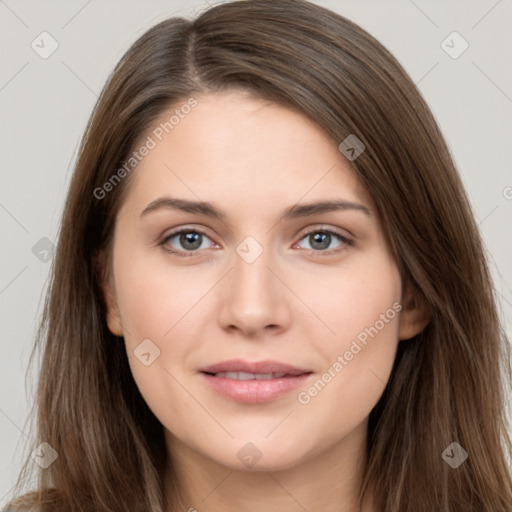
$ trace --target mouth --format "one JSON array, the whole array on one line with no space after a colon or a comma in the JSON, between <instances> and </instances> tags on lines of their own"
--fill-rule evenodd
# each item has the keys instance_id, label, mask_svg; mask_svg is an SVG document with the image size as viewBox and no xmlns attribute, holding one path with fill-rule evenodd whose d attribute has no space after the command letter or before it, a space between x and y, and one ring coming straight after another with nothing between
<instances>
[{"instance_id":1,"label":"mouth","mask_svg":"<svg viewBox=\"0 0 512 512\"><path fill-rule=\"evenodd\" d=\"M239 360L230 360L204 368L199 371L209 388L235 402L250 404L259 404L269 402L285 395L300 386L314 373L310 370L296 367L275 361L250 362Z\"/></svg>"},{"instance_id":2,"label":"mouth","mask_svg":"<svg viewBox=\"0 0 512 512\"><path fill-rule=\"evenodd\" d=\"M223 378L242 381L255 380L267 380L278 379L286 377L293 377L297 375L287 374L283 372L273 373L253 373L245 372L239 371L241 372L223 372L213 373L203 372L214 377Z\"/></svg>"}]
</instances>

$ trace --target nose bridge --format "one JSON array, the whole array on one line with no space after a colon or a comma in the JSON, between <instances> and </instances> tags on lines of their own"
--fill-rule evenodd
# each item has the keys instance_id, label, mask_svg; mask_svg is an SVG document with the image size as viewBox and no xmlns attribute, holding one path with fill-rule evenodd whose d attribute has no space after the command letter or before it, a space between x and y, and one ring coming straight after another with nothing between
<instances>
[{"instance_id":1,"label":"nose bridge","mask_svg":"<svg viewBox=\"0 0 512 512\"><path fill-rule=\"evenodd\" d=\"M268 302L275 294L275 283L272 282L275 278L269 270L272 265L273 256L267 240L265 247L253 237L249 236L244 239L236 248L236 253L233 264L232 287L233 292L238 295L240 299L253 301L254 300Z\"/></svg>"},{"instance_id":2,"label":"nose bridge","mask_svg":"<svg viewBox=\"0 0 512 512\"><path fill-rule=\"evenodd\" d=\"M275 267L273 254L270 248L264 246L253 237L247 237L236 248L226 291L223 295L221 322L226 326L236 326L244 331L256 331L267 326L283 326L287 319L286 307L283 286L269 268Z\"/></svg>"}]
</instances>

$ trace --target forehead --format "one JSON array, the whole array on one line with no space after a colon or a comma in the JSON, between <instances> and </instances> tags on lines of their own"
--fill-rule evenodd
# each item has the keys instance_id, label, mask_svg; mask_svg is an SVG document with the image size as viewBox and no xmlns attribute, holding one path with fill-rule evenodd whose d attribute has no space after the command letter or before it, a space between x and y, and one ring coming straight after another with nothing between
<instances>
[{"instance_id":1,"label":"forehead","mask_svg":"<svg viewBox=\"0 0 512 512\"><path fill-rule=\"evenodd\" d=\"M348 160L338 151L338 142L329 137L318 125L299 112L253 96L243 91L226 91L196 96L197 104L191 109L180 110L180 105L186 104L186 100L168 109L144 135L143 140L152 139L152 148L136 167L127 200L134 207L134 202L141 206L162 195L169 194L192 199L214 201L219 204L244 207L268 204L296 203L302 200L309 202L318 199L333 199L338 195L346 200L362 202L373 210L371 198L358 179Z\"/></svg>"}]
</instances>

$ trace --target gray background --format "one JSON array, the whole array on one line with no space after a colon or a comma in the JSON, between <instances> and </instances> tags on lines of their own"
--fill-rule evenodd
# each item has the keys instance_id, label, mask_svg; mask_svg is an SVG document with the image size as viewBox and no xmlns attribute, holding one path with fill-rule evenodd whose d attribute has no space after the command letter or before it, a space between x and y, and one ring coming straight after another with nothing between
<instances>
[{"instance_id":1,"label":"gray background","mask_svg":"<svg viewBox=\"0 0 512 512\"><path fill-rule=\"evenodd\" d=\"M131 43L153 24L173 15L191 16L208 7L213 1L114 1L84 0L32 2L21 0L0 1L0 104L2 120L1 132L0 223L1 230L0 311L2 326L0 369L0 505L4 502L20 468L30 434L27 416L37 374L25 383L28 359L41 306L49 268L47 239L55 242L59 219L79 140L96 99L111 69ZM375 36L395 55L418 85L443 130L468 191L490 255L497 289L501 296L502 313L509 335L512 327L512 172L512 68L510 64L512 52L512 0L437 1L415 0L372 1L368 0L326 0L314 2L338 12L359 24ZM449 56L440 44L455 30L469 43L468 49L457 58ZM31 48L31 43L43 45L38 37L44 31L50 33L60 46L45 60ZM462 48L461 41L451 37L445 44L453 54ZM47 39L43 48L51 48Z\"/></svg>"}]
</instances>

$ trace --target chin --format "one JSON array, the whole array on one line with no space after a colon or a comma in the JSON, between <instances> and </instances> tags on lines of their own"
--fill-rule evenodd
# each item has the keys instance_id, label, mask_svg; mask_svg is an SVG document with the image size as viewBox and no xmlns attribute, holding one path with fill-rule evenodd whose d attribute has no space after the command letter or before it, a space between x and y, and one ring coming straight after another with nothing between
<instances>
[{"instance_id":1,"label":"chin","mask_svg":"<svg viewBox=\"0 0 512 512\"><path fill-rule=\"evenodd\" d=\"M307 454L303 453L297 453L297 447L292 446L286 447L281 443L277 446L265 439L261 439L261 443L257 440L254 442L243 440L234 443L225 448L221 453L208 455L217 463L234 471L260 472L261 471L280 471L288 469L297 465L307 459ZM230 453L235 455L226 457Z\"/></svg>"}]
</instances>

